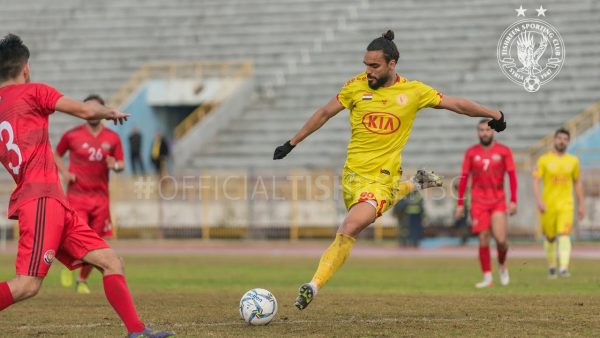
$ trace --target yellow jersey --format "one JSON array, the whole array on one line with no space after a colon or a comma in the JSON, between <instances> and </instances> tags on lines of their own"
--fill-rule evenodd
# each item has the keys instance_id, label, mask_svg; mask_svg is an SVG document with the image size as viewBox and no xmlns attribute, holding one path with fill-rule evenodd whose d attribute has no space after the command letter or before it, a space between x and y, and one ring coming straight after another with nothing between
<instances>
[{"instance_id":1,"label":"yellow jersey","mask_svg":"<svg viewBox=\"0 0 600 338\"><path fill-rule=\"evenodd\" d=\"M563 210L569 210L574 208L573 193L573 181L579 179L579 161L577 157L570 154L559 155L552 151L545 154L539 158L534 172L534 176L542 179L543 187L542 199L548 210L558 211Z\"/></svg>"},{"instance_id":2,"label":"yellow jersey","mask_svg":"<svg viewBox=\"0 0 600 338\"><path fill-rule=\"evenodd\" d=\"M410 81L398 75L395 83L388 87L381 87L375 90L371 89L368 85L367 74L363 72L350 80L342 87L337 97L339 102L350 111L349 119L352 130L345 167L363 177L385 184L396 184L400 181L401 173L401 152L409 138L417 111L424 108L438 106L443 95L431 87L418 81Z\"/></svg>"}]
</instances>

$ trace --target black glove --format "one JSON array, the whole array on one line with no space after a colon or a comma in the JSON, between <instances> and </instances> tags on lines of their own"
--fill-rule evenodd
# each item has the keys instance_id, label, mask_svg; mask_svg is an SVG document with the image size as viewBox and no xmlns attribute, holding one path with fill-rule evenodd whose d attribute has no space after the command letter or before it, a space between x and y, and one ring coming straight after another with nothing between
<instances>
[{"instance_id":1,"label":"black glove","mask_svg":"<svg viewBox=\"0 0 600 338\"><path fill-rule=\"evenodd\" d=\"M295 145L291 145L290 141L288 141L282 145L277 147L274 152L273 159L273 160L277 160L282 159L290 152L291 152Z\"/></svg>"},{"instance_id":2,"label":"black glove","mask_svg":"<svg viewBox=\"0 0 600 338\"><path fill-rule=\"evenodd\" d=\"M493 119L487 123L489 127L497 132L500 132L506 129L506 122L504 118L504 114L500 110L501 116L502 117L498 120Z\"/></svg>"}]
</instances>

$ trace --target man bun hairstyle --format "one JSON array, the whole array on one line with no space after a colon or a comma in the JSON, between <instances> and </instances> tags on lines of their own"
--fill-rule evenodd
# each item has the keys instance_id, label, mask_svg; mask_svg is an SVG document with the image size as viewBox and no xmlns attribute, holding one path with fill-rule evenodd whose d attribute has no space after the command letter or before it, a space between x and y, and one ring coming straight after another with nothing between
<instances>
[{"instance_id":1,"label":"man bun hairstyle","mask_svg":"<svg viewBox=\"0 0 600 338\"><path fill-rule=\"evenodd\" d=\"M375 39L367 46L367 51L376 51L381 50L387 63L393 60L398 61L399 57L399 53L396 45L393 41L395 36L393 30L389 30L382 35L382 36Z\"/></svg>"},{"instance_id":2,"label":"man bun hairstyle","mask_svg":"<svg viewBox=\"0 0 600 338\"><path fill-rule=\"evenodd\" d=\"M29 49L25 45L19 36L10 33L0 40L0 82L2 82L16 78L28 62L30 55Z\"/></svg>"}]
</instances>

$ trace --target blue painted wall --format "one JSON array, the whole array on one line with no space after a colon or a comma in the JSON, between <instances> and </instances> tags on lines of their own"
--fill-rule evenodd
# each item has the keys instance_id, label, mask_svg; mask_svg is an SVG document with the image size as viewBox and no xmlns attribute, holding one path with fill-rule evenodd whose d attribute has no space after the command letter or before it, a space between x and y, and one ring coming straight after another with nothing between
<instances>
[{"instance_id":1,"label":"blue painted wall","mask_svg":"<svg viewBox=\"0 0 600 338\"><path fill-rule=\"evenodd\" d=\"M580 163L582 168L600 168L600 126L598 125L593 127L572 141L572 143L569 147L568 152L577 156L580 158Z\"/></svg>"},{"instance_id":2,"label":"blue painted wall","mask_svg":"<svg viewBox=\"0 0 600 338\"><path fill-rule=\"evenodd\" d=\"M121 126L114 126L111 122L106 125L118 133L123 143L126 166L126 172L131 173L131 164L129 158L130 154L128 137L134 126L138 127L142 135L142 146L141 155L143 160L146 173L155 173L150 158L152 142L156 131L160 130L164 135L168 135L167 130L163 130L165 124L160 122L160 115L156 113L155 109L147 104L146 98L148 91L148 85L143 84L133 98L122 110L131 115L127 122Z\"/></svg>"}]
</instances>

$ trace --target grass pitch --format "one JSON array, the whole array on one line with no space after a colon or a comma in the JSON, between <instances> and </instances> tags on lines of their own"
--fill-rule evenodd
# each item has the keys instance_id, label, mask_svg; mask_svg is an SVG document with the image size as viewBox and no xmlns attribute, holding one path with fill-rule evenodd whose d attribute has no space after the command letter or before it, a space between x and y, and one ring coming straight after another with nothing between
<instances>
[{"instance_id":1,"label":"grass pitch","mask_svg":"<svg viewBox=\"0 0 600 338\"><path fill-rule=\"evenodd\" d=\"M199 255L125 256L127 278L143 320L155 327L173 329L182 337L278 337L285 336L308 337L514 337L533 336L590 337L600 335L600 273L598 261L592 260L574 260L572 264L572 278L547 281L544 261L540 259L510 259L511 285L507 287L496 286L486 290L475 290L472 285L481 278L474 251L474 258L372 258L352 257L305 311L298 311L292 304L299 284L310 279L319 259L314 257L259 256L249 257ZM15 305L0 313L1 337L62 336L85 337L125 337L125 330L105 299L99 272L93 271L90 283L92 295L79 295L58 285L60 265L56 264L51 271L40 294L31 300ZM239 319L238 302L243 292L256 287L266 288L274 293L280 306L278 315L270 325L262 327L249 326ZM7 279L13 275L14 255L0 255L0 279Z\"/></svg>"}]
</instances>

